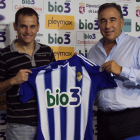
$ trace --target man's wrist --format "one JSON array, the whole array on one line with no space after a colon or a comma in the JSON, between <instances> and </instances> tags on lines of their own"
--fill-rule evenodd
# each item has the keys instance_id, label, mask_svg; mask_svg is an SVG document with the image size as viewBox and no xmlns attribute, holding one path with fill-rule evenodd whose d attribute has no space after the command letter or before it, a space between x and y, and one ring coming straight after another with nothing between
<instances>
[{"instance_id":1,"label":"man's wrist","mask_svg":"<svg viewBox=\"0 0 140 140\"><path fill-rule=\"evenodd\" d=\"M14 86L15 84L15 82L14 77L10 79L9 80L10 86Z\"/></svg>"}]
</instances>

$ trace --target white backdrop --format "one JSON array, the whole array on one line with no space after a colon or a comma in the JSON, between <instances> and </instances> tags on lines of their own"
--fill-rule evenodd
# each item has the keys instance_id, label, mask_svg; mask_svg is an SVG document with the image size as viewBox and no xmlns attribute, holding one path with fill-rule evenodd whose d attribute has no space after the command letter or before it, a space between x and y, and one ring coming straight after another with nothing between
<instances>
[{"instance_id":1,"label":"white backdrop","mask_svg":"<svg viewBox=\"0 0 140 140\"><path fill-rule=\"evenodd\" d=\"M89 50L101 37L97 20L97 12L100 5L104 3L113 2L120 4L122 8L123 14L125 19L125 23L123 29L127 34L137 37L140 37L140 0L49 0L0 0L0 48L4 48L11 43L13 39L17 38L17 34L13 28L13 24L15 17L15 13L19 8L24 7L31 7L37 11L39 15L40 29L37 35L36 40L41 43L46 44L52 47L55 54L56 59L66 59L71 57L75 51L84 54L86 57ZM0 97L0 140L6 140L5 134L6 120L6 109L5 94ZM97 132L96 127L96 113L95 111L94 124L94 136L96 140L96 136Z\"/></svg>"}]
</instances>

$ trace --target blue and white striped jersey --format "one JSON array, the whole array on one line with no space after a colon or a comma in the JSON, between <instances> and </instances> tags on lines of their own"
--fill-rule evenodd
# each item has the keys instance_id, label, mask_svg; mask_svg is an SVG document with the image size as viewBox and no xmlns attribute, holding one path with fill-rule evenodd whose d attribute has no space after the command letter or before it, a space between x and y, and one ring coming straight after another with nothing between
<instances>
[{"instance_id":1,"label":"blue and white striped jersey","mask_svg":"<svg viewBox=\"0 0 140 140\"><path fill-rule=\"evenodd\" d=\"M32 70L33 73L29 75L29 80L21 84L20 93L19 91L20 96L20 100L25 103L31 98L37 94L38 106L38 117L37 140L93 140L92 120L93 114L92 108L93 110L93 104L97 91L102 88L109 88L117 86L112 77L104 72L106 71L100 72L99 70L99 66L93 63L82 55L78 54L67 60L60 60L50 64L46 66L40 67Z\"/></svg>"}]
</instances>

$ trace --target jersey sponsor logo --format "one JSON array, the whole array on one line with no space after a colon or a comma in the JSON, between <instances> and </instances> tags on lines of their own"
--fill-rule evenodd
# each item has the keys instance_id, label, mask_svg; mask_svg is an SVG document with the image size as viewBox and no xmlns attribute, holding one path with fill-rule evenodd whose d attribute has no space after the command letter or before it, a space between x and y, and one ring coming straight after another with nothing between
<instances>
[{"instance_id":1,"label":"jersey sponsor logo","mask_svg":"<svg viewBox=\"0 0 140 140\"><path fill-rule=\"evenodd\" d=\"M61 47L51 46L52 49L55 56L55 59L58 60L63 60L68 59L73 56L74 52L74 47Z\"/></svg>"},{"instance_id":2,"label":"jersey sponsor logo","mask_svg":"<svg viewBox=\"0 0 140 140\"><path fill-rule=\"evenodd\" d=\"M60 15L52 15L46 14L46 16L44 17L46 17L45 21L46 21L45 25L46 29L53 29L68 30L74 30L74 16Z\"/></svg>"},{"instance_id":3,"label":"jersey sponsor logo","mask_svg":"<svg viewBox=\"0 0 140 140\"><path fill-rule=\"evenodd\" d=\"M47 108L52 108L61 106L64 107L70 106L73 107L78 107L81 103L81 97L80 92L81 94L81 88L77 87L73 87L69 88L68 92L62 92L61 93L60 88L56 88L53 94L52 91L50 89L46 89L45 91L46 105Z\"/></svg>"},{"instance_id":4,"label":"jersey sponsor logo","mask_svg":"<svg viewBox=\"0 0 140 140\"><path fill-rule=\"evenodd\" d=\"M76 75L76 77L77 81L81 81L82 77L82 74L79 70Z\"/></svg>"}]
</instances>

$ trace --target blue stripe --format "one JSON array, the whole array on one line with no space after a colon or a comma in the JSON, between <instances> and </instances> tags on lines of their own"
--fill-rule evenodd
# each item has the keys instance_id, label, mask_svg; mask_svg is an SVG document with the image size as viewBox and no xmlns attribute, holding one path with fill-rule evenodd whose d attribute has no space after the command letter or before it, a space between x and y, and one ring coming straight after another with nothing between
<instances>
[{"instance_id":1,"label":"blue stripe","mask_svg":"<svg viewBox=\"0 0 140 140\"><path fill-rule=\"evenodd\" d=\"M93 121L93 110L92 112L93 108L93 102L95 98L97 92L97 88L93 85L93 82L90 87L90 93L89 100L89 104L88 109L89 107L88 112L88 119L86 120L88 120L87 124L86 129L84 140L93 140L93 127L92 129Z\"/></svg>"},{"instance_id":2,"label":"blue stripe","mask_svg":"<svg viewBox=\"0 0 140 140\"><path fill-rule=\"evenodd\" d=\"M48 115L49 130L50 140L54 140L55 138L55 134L54 119L54 110L52 107L51 109L47 109ZM52 92L53 94L52 85L52 79L51 72L47 72L49 73L45 74L45 80L44 78L46 89L49 88Z\"/></svg>"},{"instance_id":3,"label":"blue stripe","mask_svg":"<svg viewBox=\"0 0 140 140\"><path fill-rule=\"evenodd\" d=\"M67 132L66 127L67 129L66 124L67 119L66 121L67 116L67 112L66 107L60 107L60 117L61 121L60 119L61 123L61 140L66 140L66 130ZM66 92L67 86L67 66L65 67L61 67L60 74L61 75L60 80L60 87L61 91L59 92L63 93L61 92Z\"/></svg>"},{"instance_id":4,"label":"blue stripe","mask_svg":"<svg viewBox=\"0 0 140 140\"><path fill-rule=\"evenodd\" d=\"M75 108L75 129L74 136L74 140L80 140L81 134L80 127L81 129L81 105ZM76 85L74 86L79 87L80 87L82 90L81 86L82 88L82 83L83 79L82 78L79 82L77 79L78 78L74 78L77 80L75 81ZM81 72L82 74L82 68L80 67L76 67L76 75L77 73L77 72ZM81 93L80 93L81 95L82 91L81 89Z\"/></svg>"}]
</instances>

